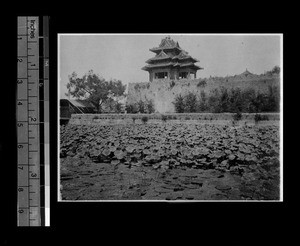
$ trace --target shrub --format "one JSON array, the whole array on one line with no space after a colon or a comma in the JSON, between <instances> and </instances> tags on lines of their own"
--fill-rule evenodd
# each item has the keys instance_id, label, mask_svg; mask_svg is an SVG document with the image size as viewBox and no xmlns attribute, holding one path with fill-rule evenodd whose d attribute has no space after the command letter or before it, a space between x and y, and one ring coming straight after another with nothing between
<instances>
[{"instance_id":1,"label":"shrub","mask_svg":"<svg viewBox=\"0 0 300 246\"><path fill-rule=\"evenodd\" d=\"M118 102L117 102L115 106L115 110L117 113L121 113L122 111L122 104Z\"/></svg>"},{"instance_id":2,"label":"shrub","mask_svg":"<svg viewBox=\"0 0 300 246\"><path fill-rule=\"evenodd\" d=\"M234 114L233 117L234 121L238 121L241 120L242 116L243 115L239 112L238 112Z\"/></svg>"},{"instance_id":3,"label":"shrub","mask_svg":"<svg viewBox=\"0 0 300 246\"><path fill-rule=\"evenodd\" d=\"M190 120L191 119L188 115L187 117L186 115L185 120Z\"/></svg>"},{"instance_id":4,"label":"shrub","mask_svg":"<svg viewBox=\"0 0 300 246\"><path fill-rule=\"evenodd\" d=\"M146 107L149 114L151 114L155 112L155 109L154 104L152 100L150 100L146 102Z\"/></svg>"},{"instance_id":5,"label":"shrub","mask_svg":"<svg viewBox=\"0 0 300 246\"><path fill-rule=\"evenodd\" d=\"M137 118L136 117L132 117L133 122L134 124Z\"/></svg>"},{"instance_id":6,"label":"shrub","mask_svg":"<svg viewBox=\"0 0 300 246\"><path fill-rule=\"evenodd\" d=\"M144 124L147 123L148 119L148 117L147 116L143 116L142 119L141 119Z\"/></svg>"},{"instance_id":7,"label":"shrub","mask_svg":"<svg viewBox=\"0 0 300 246\"><path fill-rule=\"evenodd\" d=\"M125 108L126 108L127 113L131 113L134 114L138 112L138 108L137 108L136 104L126 104Z\"/></svg>"},{"instance_id":8,"label":"shrub","mask_svg":"<svg viewBox=\"0 0 300 246\"><path fill-rule=\"evenodd\" d=\"M163 122L166 122L168 118L166 115L162 115L161 118Z\"/></svg>"},{"instance_id":9,"label":"shrub","mask_svg":"<svg viewBox=\"0 0 300 246\"><path fill-rule=\"evenodd\" d=\"M232 121L232 126L236 126L237 125L237 121L233 120Z\"/></svg>"},{"instance_id":10,"label":"shrub","mask_svg":"<svg viewBox=\"0 0 300 246\"><path fill-rule=\"evenodd\" d=\"M267 115L263 115L263 116L260 114L255 114L254 120L256 121L254 122L264 121L269 120L268 116Z\"/></svg>"},{"instance_id":11,"label":"shrub","mask_svg":"<svg viewBox=\"0 0 300 246\"><path fill-rule=\"evenodd\" d=\"M94 116L93 119L99 119L99 117L98 116Z\"/></svg>"}]
</instances>

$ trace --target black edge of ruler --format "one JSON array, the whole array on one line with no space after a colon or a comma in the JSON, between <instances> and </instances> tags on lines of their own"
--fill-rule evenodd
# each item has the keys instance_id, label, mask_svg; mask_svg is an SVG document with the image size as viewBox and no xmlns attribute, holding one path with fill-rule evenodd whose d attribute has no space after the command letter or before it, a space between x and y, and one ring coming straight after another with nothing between
<instances>
[{"instance_id":1,"label":"black edge of ruler","mask_svg":"<svg viewBox=\"0 0 300 246\"><path fill-rule=\"evenodd\" d=\"M40 132L39 130L40 136L40 205L41 225L44 226L45 224L45 179L44 154L45 149L44 146L44 44L45 46L44 39L44 17L39 17L39 31L40 35L39 42L39 113L40 125L39 123Z\"/></svg>"}]
</instances>

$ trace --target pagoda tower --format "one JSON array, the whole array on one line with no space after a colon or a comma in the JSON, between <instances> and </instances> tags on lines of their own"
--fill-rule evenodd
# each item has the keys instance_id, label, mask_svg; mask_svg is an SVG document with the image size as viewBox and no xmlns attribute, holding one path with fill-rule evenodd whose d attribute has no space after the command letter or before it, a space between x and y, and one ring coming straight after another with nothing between
<instances>
[{"instance_id":1,"label":"pagoda tower","mask_svg":"<svg viewBox=\"0 0 300 246\"><path fill-rule=\"evenodd\" d=\"M197 70L204 69L194 64L200 61L192 57L184 50L180 47L178 43L172 40L169 36L161 40L159 47L155 47L149 50L156 54L155 57L149 59L145 62L149 65L144 66L142 69L149 72L149 82L165 79L175 80L186 79L192 79L192 74L195 80L197 71Z\"/></svg>"}]
</instances>

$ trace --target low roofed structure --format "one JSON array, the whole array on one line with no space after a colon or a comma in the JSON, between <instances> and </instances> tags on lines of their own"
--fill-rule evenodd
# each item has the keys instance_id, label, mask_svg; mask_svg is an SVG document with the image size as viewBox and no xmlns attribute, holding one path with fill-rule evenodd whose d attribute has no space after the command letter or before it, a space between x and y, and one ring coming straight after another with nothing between
<instances>
[{"instance_id":1,"label":"low roofed structure","mask_svg":"<svg viewBox=\"0 0 300 246\"><path fill-rule=\"evenodd\" d=\"M88 114L95 113L95 108L89 102L81 100L67 99L60 99L60 118L63 119L67 119L71 118L71 114Z\"/></svg>"}]
</instances>

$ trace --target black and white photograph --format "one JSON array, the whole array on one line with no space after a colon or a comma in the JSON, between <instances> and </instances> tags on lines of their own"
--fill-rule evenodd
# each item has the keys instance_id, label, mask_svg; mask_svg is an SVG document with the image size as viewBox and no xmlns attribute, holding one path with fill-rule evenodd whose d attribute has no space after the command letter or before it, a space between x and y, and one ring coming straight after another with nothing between
<instances>
[{"instance_id":1,"label":"black and white photograph","mask_svg":"<svg viewBox=\"0 0 300 246\"><path fill-rule=\"evenodd\" d=\"M125 201L189 202L200 201L283 201L283 146L282 142L283 124L283 34L197 34L165 33L129 34L111 33L87 34L57 33L58 100L58 165L57 175L58 201L87 202L108 201L112 202Z\"/></svg>"}]
</instances>

